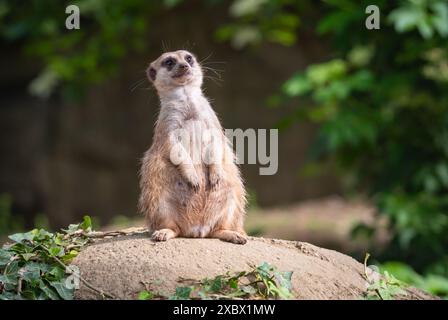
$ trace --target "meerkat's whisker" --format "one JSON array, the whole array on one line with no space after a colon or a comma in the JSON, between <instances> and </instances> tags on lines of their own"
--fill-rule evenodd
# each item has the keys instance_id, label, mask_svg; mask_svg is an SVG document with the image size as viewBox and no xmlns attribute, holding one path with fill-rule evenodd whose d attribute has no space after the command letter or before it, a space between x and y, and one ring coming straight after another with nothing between
<instances>
[{"instance_id":1,"label":"meerkat's whisker","mask_svg":"<svg viewBox=\"0 0 448 320\"><path fill-rule=\"evenodd\" d=\"M169 44L164 40L162 40L162 49L164 52L169 51Z\"/></svg>"},{"instance_id":2,"label":"meerkat's whisker","mask_svg":"<svg viewBox=\"0 0 448 320\"><path fill-rule=\"evenodd\" d=\"M214 74L220 78L221 78L221 76L220 71L222 72L223 71L219 70L212 68L207 67L203 67L203 69L207 70L205 71L210 71L214 73Z\"/></svg>"},{"instance_id":3,"label":"meerkat's whisker","mask_svg":"<svg viewBox=\"0 0 448 320\"><path fill-rule=\"evenodd\" d=\"M217 86L221 86L221 85L223 81L222 79L219 79L212 77L207 76L203 78L208 79L214 82Z\"/></svg>"},{"instance_id":4,"label":"meerkat's whisker","mask_svg":"<svg viewBox=\"0 0 448 320\"><path fill-rule=\"evenodd\" d=\"M141 79L137 81L132 85L131 84L130 91L132 92L137 89L140 85L144 84L144 82L148 79L144 78L142 79Z\"/></svg>"},{"instance_id":5,"label":"meerkat's whisker","mask_svg":"<svg viewBox=\"0 0 448 320\"><path fill-rule=\"evenodd\" d=\"M223 80L220 76L210 75L204 75L204 78L213 79L220 81L224 81Z\"/></svg>"},{"instance_id":6,"label":"meerkat's whisker","mask_svg":"<svg viewBox=\"0 0 448 320\"><path fill-rule=\"evenodd\" d=\"M200 66L203 68L217 70L215 71L220 71L222 72L226 70L222 69L218 69L207 65L203 66L205 65Z\"/></svg>"},{"instance_id":7,"label":"meerkat's whisker","mask_svg":"<svg viewBox=\"0 0 448 320\"><path fill-rule=\"evenodd\" d=\"M202 63L200 63L204 65L219 64L227 64L227 62L223 61L207 61L209 62Z\"/></svg>"},{"instance_id":8,"label":"meerkat's whisker","mask_svg":"<svg viewBox=\"0 0 448 320\"><path fill-rule=\"evenodd\" d=\"M210 53L210 54L198 62L201 64L202 64L208 60L213 54L213 52Z\"/></svg>"}]
</instances>

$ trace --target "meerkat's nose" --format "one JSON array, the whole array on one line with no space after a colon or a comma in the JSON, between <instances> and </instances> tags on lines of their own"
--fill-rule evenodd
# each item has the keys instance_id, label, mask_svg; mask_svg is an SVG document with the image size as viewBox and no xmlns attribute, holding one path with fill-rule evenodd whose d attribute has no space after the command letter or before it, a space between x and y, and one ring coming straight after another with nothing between
<instances>
[{"instance_id":1,"label":"meerkat's nose","mask_svg":"<svg viewBox=\"0 0 448 320\"><path fill-rule=\"evenodd\" d=\"M186 64L180 64L179 67L179 69L184 70L188 69L188 65Z\"/></svg>"}]
</instances>

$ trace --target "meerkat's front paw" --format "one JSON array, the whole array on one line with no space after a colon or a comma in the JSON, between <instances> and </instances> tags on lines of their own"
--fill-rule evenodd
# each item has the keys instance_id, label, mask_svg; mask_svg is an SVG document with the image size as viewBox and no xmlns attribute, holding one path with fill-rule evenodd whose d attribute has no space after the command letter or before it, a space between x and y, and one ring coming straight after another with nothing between
<instances>
[{"instance_id":1,"label":"meerkat's front paw","mask_svg":"<svg viewBox=\"0 0 448 320\"><path fill-rule=\"evenodd\" d=\"M176 233L173 230L169 229L162 229L154 231L151 237L152 240L157 241L166 241L168 240L176 237Z\"/></svg>"},{"instance_id":2,"label":"meerkat's front paw","mask_svg":"<svg viewBox=\"0 0 448 320\"><path fill-rule=\"evenodd\" d=\"M223 179L221 171L218 171L214 170L209 172L209 187L211 190L215 190Z\"/></svg>"},{"instance_id":3,"label":"meerkat's front paw","mask_svg":"<svg viewBox=\"0 0 448 320\"><path fill-rule=\"evenodd\" d=\"M190 188L191 189L195 192L198 192L200 188L200 180L197 174L195 172L194 174L190 174L187 179L187 183Z\"/></svg>"}]
</instances>

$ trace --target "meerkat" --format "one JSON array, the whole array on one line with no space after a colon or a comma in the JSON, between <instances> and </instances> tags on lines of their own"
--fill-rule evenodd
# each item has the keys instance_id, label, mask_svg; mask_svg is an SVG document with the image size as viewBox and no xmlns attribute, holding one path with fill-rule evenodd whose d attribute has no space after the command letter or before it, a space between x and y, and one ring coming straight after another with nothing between
<instances>
[{"instance_id":1,"label":"meerkat","mask_svg":"<svg viewBox=\"0 0 448 320\"><path fill-rule=\"evenodd\" d=\"M146 223L154 241L165 241L177 237L206 238L215 238L238 244L245 244L247 240L243 225L246 202L246 194L239 169L235 162L236 157L216 114L202 91L203 75L201 65L193 54L184 50L164 53L150 64L146 72L149 80L155 88L160 100L160 112L155 126L152 145L144 155L140 172L140 190L139 209L145 215ZM186 147L179 137L179 133L185 135L190 142L194 140L201 148L201 159L197 162L197 148Z\"/></svg>"}]
</instances>

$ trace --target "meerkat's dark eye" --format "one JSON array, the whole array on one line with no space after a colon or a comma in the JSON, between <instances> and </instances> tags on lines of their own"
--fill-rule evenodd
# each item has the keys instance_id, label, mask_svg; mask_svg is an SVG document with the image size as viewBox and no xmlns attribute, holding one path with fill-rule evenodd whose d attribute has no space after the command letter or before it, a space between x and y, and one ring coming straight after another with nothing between
<instances>
[{"instance_id":1,"label":"meerkat's dark eye","mask_svg":"<svg viewBox=\"0 0 448 320\"><path fill-rule=\"evenodd\" d=\"M176 60L175 59L170 57L170 58L165 59L162 63L162 66L167 67L168 70L171 70L174 66L176 64Z\"/></svg>"},{"instance_id":2,"label":"meerkat's dark eye","mask_svg":"<svg viewBox=\"0 0 448 320\"><path fill-rule=\"evenodd\" d=\"M193 57L191 55L187 55L185 58L185 59L192 67L193 63Z\"/></svg>"}]
</instances>

